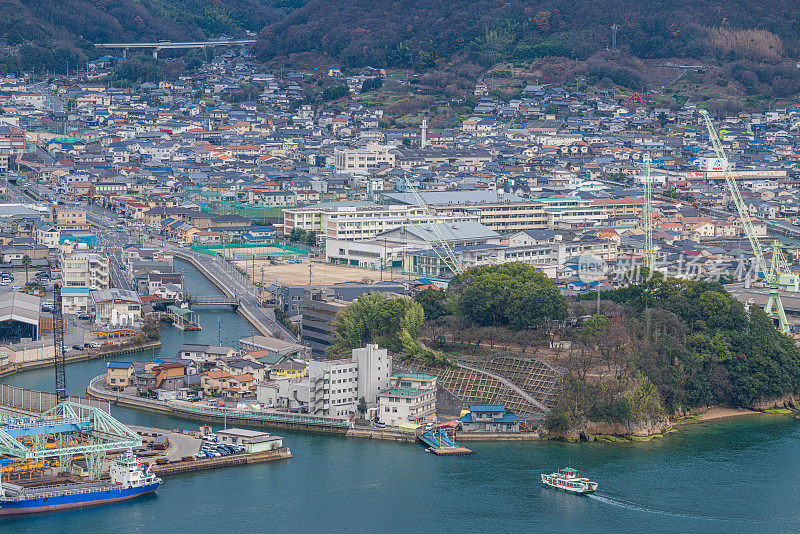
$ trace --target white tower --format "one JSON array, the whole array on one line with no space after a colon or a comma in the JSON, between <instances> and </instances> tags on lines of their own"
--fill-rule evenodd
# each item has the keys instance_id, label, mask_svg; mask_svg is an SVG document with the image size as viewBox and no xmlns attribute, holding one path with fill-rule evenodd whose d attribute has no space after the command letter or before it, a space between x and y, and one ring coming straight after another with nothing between
<instances>
[{"instance_id":1,"label":"white tower","mask_svg":"<svg viewBox=\"0 0 800 534\"><path fill-rule=\"evenodd\" d=\"M427 143L426 139L427 127L427 122L425 118L423 118L421 126L421 135L420 146L421 148L425 148Z\"/></svg>"}]
</instances>

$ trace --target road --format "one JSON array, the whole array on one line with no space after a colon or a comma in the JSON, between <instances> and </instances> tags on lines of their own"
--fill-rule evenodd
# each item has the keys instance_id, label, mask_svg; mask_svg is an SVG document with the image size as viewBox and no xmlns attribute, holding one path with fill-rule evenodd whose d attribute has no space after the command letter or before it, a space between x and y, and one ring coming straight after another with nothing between
<instances>
[{"instance_id":1,"label":"road","mask_svg":"<svg viewBox=\"0 0 800 534\"><path fill-rule=\"evenodd\" d=\"M184 249L168 246L167 250L179 253L191 258L199 265L224 285L229 296L233 296L239 300L239 306L243 308L272 334L277 334L283 339L298 342L296 336L281 323L277 321L272 310L267 311L259 305L256 288L250 281L243 281L243 276L220 257L215 255L213 262L208 255Z\"/></svg>"},{"instance_id":2,"label":"road","mask_svg":"<svg viewBox=\"0 0 800 534\"><path fill-rule=\"evenodd\" d=\"M298 340L294 334L275 318L273 310L266 310L259 305L258 291L255 285L221 258L216 255L211 262L209 256L186 249L179 249L175 245L165 242L163 248L168 251L179 252L189 257L224 285L229 296L239 299L241 307L270 333L275 334L286 340L297 342ZM125 272L121 254L121 248L131 240L129 232L118 232L116 227L124 221L117 214L98 205L85 205L88 220L99 229L98 244L109 254L111 285L123 289L132 290L131 284ZM47 187L37 186L41 192L54 198L65 198ZM22 198L23 194L18 188L9 185L9 193L15 198Z\"/></svg>"}]
</instances>

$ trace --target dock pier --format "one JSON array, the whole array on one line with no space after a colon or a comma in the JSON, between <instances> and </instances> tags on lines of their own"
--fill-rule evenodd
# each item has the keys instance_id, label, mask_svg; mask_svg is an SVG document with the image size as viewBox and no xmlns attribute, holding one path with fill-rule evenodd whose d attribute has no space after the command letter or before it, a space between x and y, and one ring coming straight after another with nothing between
<instances>
[{"instance_id":1,"label":"dock pier","mask_svg":"<svg viewBox=\"0 0 800 534\"><path fill-rule=\"evenodd\" d=\"M431 430L418 431L417 436L419 440L429 446L426 450L438 456L446 456L469 455L473 454L472 450L462 446L455 441L455 432L453 429L451 435L446 428L435 428Z\"/></svg>"}]
</instances>

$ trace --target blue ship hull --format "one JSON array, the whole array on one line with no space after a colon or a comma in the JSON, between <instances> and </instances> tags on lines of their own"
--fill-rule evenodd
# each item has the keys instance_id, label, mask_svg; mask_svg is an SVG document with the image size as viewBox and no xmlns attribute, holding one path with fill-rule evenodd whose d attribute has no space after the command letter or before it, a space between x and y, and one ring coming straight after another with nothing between
<instances>
[{"instance_id":1,"label":"blue ship hull","mask_svg":"<svg viewBox=\"0 0 800 534\"><path fill-rule=\"evenodd\" d=\"M155 483L139 487L124 489L117 489L110 485L105 489L85 493L69 494L52 496L33 496L14 501L0 501L0 515L14 515L35 513L85 507L111 503L131 499L145 494L154 492L159 486L159 481Z\"/></svg>"}]
</instances>

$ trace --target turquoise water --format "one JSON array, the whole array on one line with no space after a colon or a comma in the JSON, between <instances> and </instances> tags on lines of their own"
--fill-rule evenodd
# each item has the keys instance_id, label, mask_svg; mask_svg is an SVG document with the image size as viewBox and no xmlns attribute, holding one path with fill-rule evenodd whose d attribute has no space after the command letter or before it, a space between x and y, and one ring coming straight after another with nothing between
<instances>
[{"instance_id":1,"label":"turquoise water","mask_svg":"<svg viewBox=\"0 0 800 534\"><path fill-rule=\"evenodd\" d=\"M425 453L422 446L279 431L294 454L293 460L168 477L156 495L118 504L0 521L0 532L79 532L83 534L111 532L428 532L444 530L462 532L791 532L800 531L800 424L790 417L758 416L733 421L704 424L643 444L473 443L474 457L439 458ZM200 313L204 331L185 333L172 329L163 330L163 355L173 355L182 342L217 342L216 318L223 319L223 343L231 344L251 330L233 311L215 310ZM578 497L542 487L538 474L567 464L582 468L587 475L601 483L597 495ZM197 423L116 407L113 414L126 422L173 428L196 429ZM70 364L67 377L71 392L80 393L90 377L103 373L103 361ZM5 379L16 386L52 389L53 371L45 368ZM187 266L186 275L194 293L212 294L208 283Z\"/></svg>"}]
</instances>

